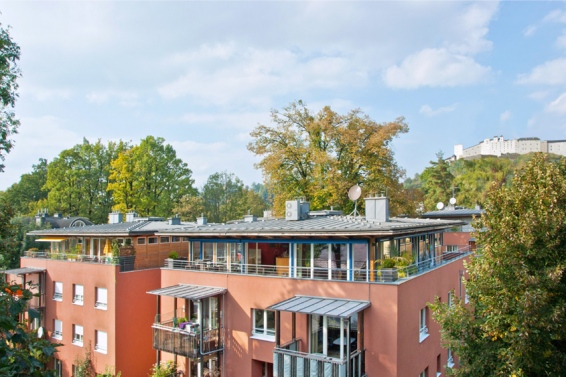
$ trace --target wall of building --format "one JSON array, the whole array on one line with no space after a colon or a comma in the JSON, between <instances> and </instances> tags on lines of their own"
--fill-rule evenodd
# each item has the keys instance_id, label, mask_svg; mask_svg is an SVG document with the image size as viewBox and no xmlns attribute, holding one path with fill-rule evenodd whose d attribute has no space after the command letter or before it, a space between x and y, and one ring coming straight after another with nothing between
<instances>
[{"instance_id":1,"label":"wall of building","mask_svg":"<svg viewBox=\"0 0 566 377\"><path fill-rule=\"evenodd\" d=\"M133 237L133 244L136 250L136 255L135 268L138 269L158 267L163 267L164 261L168 256L170 252L175 251L179 254L179 257L188 257L189 245L189 241L171 242L171 237L169 237L169 242L164 243L159 241L161 241L161 236L147 236ZM147 243L149 238L157 238L157 243L151 244ZM138 238L144 240L145 244L139 244Z\"/></svg>"}]
</instances>

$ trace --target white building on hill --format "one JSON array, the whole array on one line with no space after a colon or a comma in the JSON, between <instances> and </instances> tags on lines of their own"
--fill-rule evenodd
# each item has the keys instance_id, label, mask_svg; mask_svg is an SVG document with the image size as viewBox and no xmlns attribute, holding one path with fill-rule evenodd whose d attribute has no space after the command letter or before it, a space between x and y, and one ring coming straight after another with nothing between
<instances>
[{"instance_id":1,"label":"white building on hill","mask_svg":"<svg viewBox=\"0 0 566 377\"><path fill-rule=\"evenodd\" d=\"M506 140L501 136L490 139L486 139L471 147L464 149L462 144L458 144L454 146L454 158L459 159L463 158L466 159L477 158L483 156L500 156L510 154L526 154L534 152L538 152L551 153L559 155L566 156L566 140L556 140L542 141L536 137L522 138L511 140Z\"/></svg>"}]
</instances>

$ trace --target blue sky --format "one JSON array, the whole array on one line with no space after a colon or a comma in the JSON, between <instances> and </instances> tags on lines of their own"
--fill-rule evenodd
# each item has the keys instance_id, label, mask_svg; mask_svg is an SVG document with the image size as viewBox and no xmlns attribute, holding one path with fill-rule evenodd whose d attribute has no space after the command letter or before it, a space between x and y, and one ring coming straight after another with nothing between
<instances>
[{"instance_id":1,"label":"blue sky","mask_svg":"<svg viewBox=\"0 0 566 377\"><path fill-rule=\"evenodd\" d=\"M135 143L148 135L163 136L191 168L198 188L203 185L210 174L221 171L233 172L247 184L262 181L261 172L252 167L257 160L246 148L250 131L259 123L268 125L270 108L278 109L300 98L315 111L328 104L341 114L357 107L380 123L404 116L411 130L395 140L393 146L398 163L411 176L422 171L441 149L447 157L453 153L453 144L473 145L486 138L501 134L507 139L536 136L546 140L566 139L566 2L419 1L267 2L195 2L191 1L157 2L70 1L60 2L0 1L0 23L11 26L11 36L21 47L21 80L16 112L22 122L14 150L6 157L6 171L0 174L0 191L18 180L40 158L51 159L86 138L91 141L130 140Z\"/></svg>"}]
</instances>

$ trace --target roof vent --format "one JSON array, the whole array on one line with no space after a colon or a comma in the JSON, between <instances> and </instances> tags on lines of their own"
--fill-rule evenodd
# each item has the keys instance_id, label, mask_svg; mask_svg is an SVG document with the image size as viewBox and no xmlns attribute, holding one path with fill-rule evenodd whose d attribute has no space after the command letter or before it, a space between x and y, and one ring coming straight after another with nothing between
<instances>
[{"instance_id":1,"label":"roof vent","mask_svg":"<svg viewBox=\"0 0 566 377\"><path fill-rule=\"evenodd\" d=\"M302 220L307 219L309 214L310 208L310 203L302 200L296 199L298 200L294 200L286 201L285 216L286 220L293 221Z\"/></svg>"},{"instance_id":2,"label":"roof vent","mask_svg":"<svg viewBox=\"0 0 566 377\"><path fill-rule=\"evenodd\" d=\"M207 223L207 218L203 216L205 215L203 214L201 214L201 217L199 217L196 219L197 225L206 225Z\"/></svg>"},{"instance_id":3,"label":"roof vent","mask_svg":"<svg viewBox=\"0 0 566 377\"><path fill-rule=\"evenodd\" d=\"M126 222L134 222L136 220L137 214L137 213L133 211L126 213Z\"/></svg>"},{"instance_id":4,"label":"roof vent","mask_svg":"<svg viewBox=\"0 0 566 377\"><path fill-rule=\"evenodd\" d=\"M249 223L257 221L257 217L254 215L249 214L244 216L244 221L247 223Z\"/></svg>"},{"instance_id":5,"label":"roof vent","mask_svg":"<svg viewBox=\"0 0 566 377\"><path fill-rule=\"evenodd\" d=\"M367 221L376 222L385 222L389 221L389 197L380 196L382 197L373 197L365 198L365 216Z\"/></svg>"},{"instance_id":6,"label":"roof vent","mask_svg":"<svg viewBox=\"0 0 566 377\"><path fill-rule=\"evenodd\" d=\"M264 210L263 213L263 218L271 218L272 216L272 211L268 210Z\"/></svg>"},{"instance_id":7,"label":"roof vent","mask_svg":"<svg viewBox=\"0 0 566 377\"><path fill-rule=\"evenodd\" d=\"M169 225L181 225L181 219L177 216L179 215L175 215L174 217L168 219L168 221Z\"/></svg>"},{"instance_id":8,"label":"roof vent","mask_svg":"<svg viewBox=\"0 0 566 377\"><path fill-rule=\"evenodd\" d=\"M112 211L114 212L109 213L109 218L108 223L111 224L115 224L122 223L123 219L123 216L121 212L117 211Z\"/></svg>"}]
</instances>

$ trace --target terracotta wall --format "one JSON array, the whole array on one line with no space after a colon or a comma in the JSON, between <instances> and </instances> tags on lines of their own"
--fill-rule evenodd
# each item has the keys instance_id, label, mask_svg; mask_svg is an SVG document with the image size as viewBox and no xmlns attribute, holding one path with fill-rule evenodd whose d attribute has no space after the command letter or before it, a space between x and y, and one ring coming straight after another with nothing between
<instances>
[{"instance_id":1,"label":"terracotta wall","mask_svg":"<svg viewBox=\"0 0 566 377\"><path fill-rule=\"evenodd\" d=\"M469 245L469 241L472 236L470 232L446 232L444 233L443 234L443 245Z\"/></svg>"}]
</instances>

